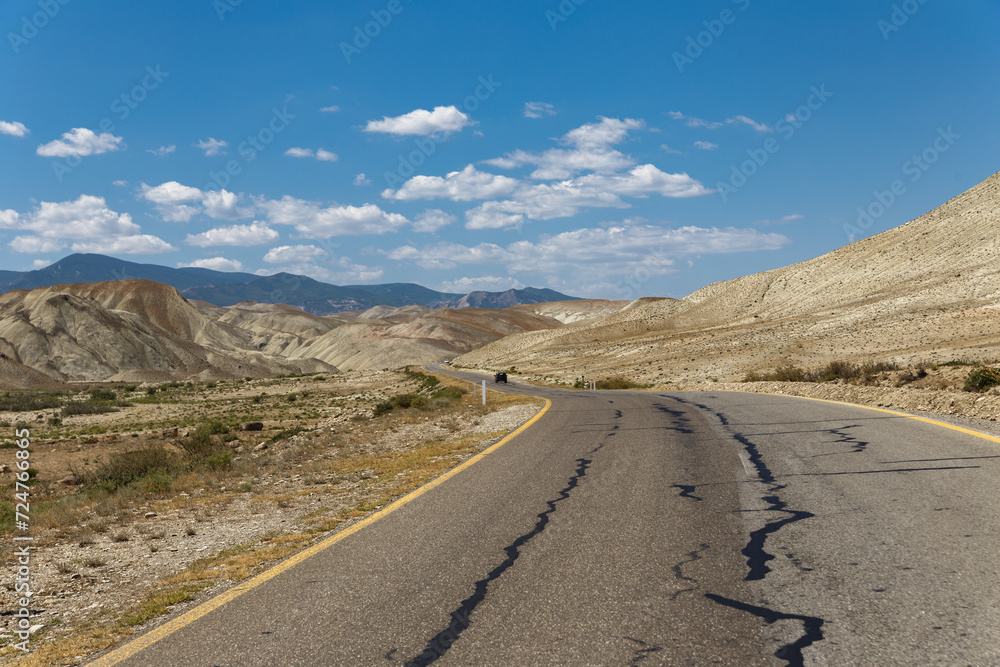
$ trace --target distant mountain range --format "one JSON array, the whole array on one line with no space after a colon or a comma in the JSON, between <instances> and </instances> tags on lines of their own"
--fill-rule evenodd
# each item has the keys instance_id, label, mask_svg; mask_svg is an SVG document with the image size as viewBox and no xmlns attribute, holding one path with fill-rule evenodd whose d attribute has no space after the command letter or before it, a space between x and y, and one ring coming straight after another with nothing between
<instances>
[{"instance_id":1,"label":"distant mountain range","mask_svg":"<svg viewBox=\"0 0 1000 667\"><path fill-rule=\"evenodd\" d=\"M16 289L31 289L62 284L103 282L111 280L142 279L154 281L172 286L188 298L201 300L222 307L248 301L263 303L284 303L317 315L328 315L345 311L368 309L378 305L398 307L409 305L458 308L470 307L496 309L517 305L574 300L578 299L549 289L527 288L502 292L475 291L469 294L444 293L411 283L339 286L321 282L305 276L286 273L265 276L236 272L223 272L200 268L173 268L151 264L140 264L97 254L73 254L42 269L24 272L0 270L0 294Z\"/></svg>"}]
</instances>

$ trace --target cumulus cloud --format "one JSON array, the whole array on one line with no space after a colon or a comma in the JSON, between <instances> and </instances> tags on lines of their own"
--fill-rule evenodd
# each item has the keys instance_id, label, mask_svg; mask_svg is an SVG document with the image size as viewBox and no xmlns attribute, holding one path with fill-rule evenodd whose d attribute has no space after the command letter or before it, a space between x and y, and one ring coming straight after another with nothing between
<instances>
[{"instance_id":1,"label":"cumulus cloud","mask_svg":"<svg viewBox=\"0 0 1000 667\"><path fill-rule=\"evenodd\" d=\"M381 120L373 120L368 122L364 129L365 132L384 133L401 136L412 135L426 136L438 134L448 134L459 131L472 124L468 115L452 105L435 107L432 111L418 109L397 117L385 117Z\"/></svg>"},{"instance_id":2,"label":"cumulus cloud","mask_svg":"<svg viewBox=\"0 0 1000 667\"><path fill-rule=\"evenodd\" d=\"M268 220L271 224L291 225L306 238L325 238L333 236L373 234L382 234L396 230L409 222L403 215L385 212L376 205L368 204L359 207L353 206L334 206L324 207L319 203L299 199L286 195L280 200L257 199L258 208L266 212Z\"/></svg>"},{"instance_id":3,"label":"cumulus cloud","mask_svg":"<svg viewBox=\"0 0 1000 667\"><path fill-rule=\"evenodd\" d=\"M243 271L243 266L241 262L237 260L232 260L219 256L217 257L197 260L187 263L180 263L176 266L180 268L190 267L191 268L203 268L218 271L235 272L239 272Z\"/></svg>"},{"instance_id":4,"label":"cumulus cloud","mask_svg":"<svg viewBox=\"0 0 1000 667\"><path fill-rule=\"evenodd\" d=\"M283 265L259 270L255 272L259 275L271 275L282 272L303 275L322 281L338 283L366 283L380 279L385 271L380 267L372 267L354 263L350 258L344 257L324 259L323 264L317 264L306 258L299 259L292 257ZM287 254L290 258L293 254L285 251L281 248L276 248L274 258ZM291 246L291 248L316 248L314 246ZM315 253L316 257L324 256L325 252L317 248L324 254Z\"/></svg>"},{"instance_id":5,"label":"cumulus cloud","mask_svg":"<svg viewBox=\"0 0 1000 667\"><path fill-rule=\"evenodd\" d=\"M13 239L9 245L13 251L20 253L31 254L41 254L54 252L64 249L65 245L61 240L34 236L18 236Z\"/></svg>"},{"instance_id":6,"label":"cumulus cloud","mask_svg":"<svg viewBox=\"0 0 1000 667\"><path fill-rule=\"evenodd\" d=\"M243 196L222 189L217 191L213 190L204 192L203 204L205 213L212 218L230 220L251 217L254 211L252 207L241 207L239 203Z\"/></svg>"},{"instance_id":7,"label":"cumulus cloud","mask_svg":"<svg viewBox=\"0 0 1000 667\"><path fill-rule=\"evenodd\" d=\"M226 227L215 228L199 234L187 236L185 243L201 247L218 246L248 246L265 244L273 242L279 238L279 233L270 228L263 222L256 221L249 225L237 225Z\"/></svg>"},{"instance_id":8,"label":"cumulus cloud","mask_svg":"<svg viewBox=\"0 0 1000 667\"><path fill-rule=\"evenodd\" d=\"M41 156L50 157L82 157L116 151L124 147L122 138L106 132L99 135L86 128L73 128L71 131L64 133L60 139L37 146L36 153Z\"/></svg>"},{"instance_id":9,"label":"cumulus cloud","mask_svg":"<svg viewBox=\"0 0 1000 667\"><path fill-rule=\"evenodd\" d=\"M176 145L170 145L168 146L162 146L158 148L154 149L147 149L146 153L147 152L155 156L160 157L176 152Z\"/></svg>"},{"instance_id":10,"label":"cumulus cloud","mask_svg":"<svg viewBox=\"0 0 1000 667\"><path fill-rule=\"evenodd\" d=\"M228 147L228 142L219 140L210 137L210 138L198 141L195 146L203 151L205 156L214 156L225 153L224 148Z\"/></svg>"},{"instance_id":11,"label":"cumulus cloud","mask_svg":"<svg viewBox=\"0 0 1000 667\"><path fill-rule=\"evenodd\" d=\"M442 228L452 224L458 219L456 217L439 209L429 209L416 216L413 225L414 231L425 233L432 233Z\"/></svg>"},{"instance_id":12,"label":"cumulus cloud","mask_svg":"<svg viewBox=\"0 0 1000 667\"><path fill-rule=\"evenodd\" d=\"M598 122L586 124L572 130L559 139L559 143L569 148L555 148L539 153L518 150L484 162L494 166L507 169L531 164L538 168L529 176L539 180L550 180L567 179L582 171L612 172L635 165L635 160L610 147L623 141L631 130L643 129L646 125L643 121L635 119L620 119L601 117Z\"/></svg>"},{"instance_id":13,"label":"cumulus cloud","mask_svg":"<svg viewBox=\"0 0 1000 667\"><path fill-rule=\"evenodd\" d=\"M356 186L360 186L371 185L371 181L364 173L360 173L355 176L353 183Z\"/></svg>"},{"instance_id":14,"label":"cumulus cloud","mask_svg":"<svg viewBox=\"0 0 1000 667\"><path fill-rule=\"evenodd\" d=\"M339 160L336 154L321 148L315 151L307 148L293 147L285 151L285 155L298 158L315 158L316 160L333 162Z\"/></svg>"},{"instance_id":15,"label":"cumulus cloud","mask_svg":"<svg viewBox=\"0 0 1000 667\"><path fill-rule=\"evenodd\" d=\"M512 178L478 171L474 165L467 165L463 170L448 173L444 178L433 176L416 176L408 180L396 191L387 188L381 195L386 198L407 201L419 199L428 199L445 198L454 201L467 201L477 199L487 199L512 193L518 185L518 181Z\"/></svg>"},{"instance_id":16,"label":"cumulus cloud","mask_svg":"<svg viewBox=\"0 0 1000 667\"><path fill-rule=\"evenodd\" d=\"M704 150L714 150L718 148L718 145L714 143L706 141L698 141L694 142L695 149Z\"/></svg>"},{"instance_id":17,"label":"cumulus cloud","mask_svg":"<svg viewBox=\"0 0 1000 667\"><path fill-rule=\"evenodd\" d=\"M104 239L96 241L73 243L72 248L73 252L84 253L115 254L156 254L175 251L175 247L160 238L150 235L133 235L109 239Z\"/></svg>"},{"instance_id":18,"label":"cumulus cloud","mask_svg":"<svg viewBox=\"0 0 1000 667\"><path fill-rule=\"evenodd\" d=\"M273 248L263 257L263 261L274 264L287 264L299 262L309 262L315 260L316 258L328 255L327 251L314 245L296 245L294 246L286 245Z\"/></svg>"},{"instance_id":19,"label":"cumulus cloud","mask_svg":"<svg viewBox=\"0 0 1000 667\"><path fill-rule=\"evenodd\" d=\"M331 106L323 107L319 111L329 113L334 113L340 111L340 107L336 105Z\"/></svg>"},{"instance_id":20,"label":"cumulus cloud","mask_svg":"<svg viewBox=\"0 0 1000 667\"><path fill-rule=\"evenodd\" d=\"M771 250L785 246L790 240L781 234L763 233L753 229L684 227L670 228L647 224L632 224L579 229L541 238L535 241L516 241L504 247L486 243L470 246L447 242L434 243L419 248L409 244L387 252L388 259L412 263L430 270L449 270L461 265L473 265L477 267L502 266L509 277L530 284L545 283L574 293L609 294L639 267L650 276L662 276L673 272L679 259L700 255Z\"/></svg>"},{"instance_id":21,"label":"cumulus cloud","mask_svg":"<svg viewBox=\"0 0 1000 667\"><path fill-rule=\"evenodd\" d=\"M26 126L22 123L17 121L0 121L0 134L18 137L22 137L30 132Z\"/></svg>"},{"instance_id":22,"label":"cumulus cloud","mask_svg":"<svg viewBox=\"0 0 1000 667\"><path fill-rule=\"evenodd\" d=\"M169 181L153 187L144 183L140 184L140 196L147 201L152 202L163 220L171 222L189 222L200 210L190 204L202 202L205 198L205 193L200 189L184 185L176 181Z\"/></svg>"},{"instance_id":23,"label":"cumulus cloud","mask_svg":"<svg viewBox=\"0 0 1000 667\"><path fill-rule=\"evenodd\" d=\"M541 102L526 102L523 113L525 117L534 119L541 118L545 116L554 116L557 112L552 104Z\"/></svg>"}]
</instances>

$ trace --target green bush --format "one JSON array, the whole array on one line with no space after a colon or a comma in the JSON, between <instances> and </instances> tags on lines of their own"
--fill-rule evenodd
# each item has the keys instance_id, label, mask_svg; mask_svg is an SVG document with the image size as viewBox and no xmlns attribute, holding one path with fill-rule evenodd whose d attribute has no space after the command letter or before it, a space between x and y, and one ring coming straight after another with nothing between
<instances>
[{"instance_id":1,"label":"green bush","mask_svg":"<svg viewBox=\"0 0 1000 667\"><path fill-rule=\"evenodd\" d=\"M1000 384L1000 369L987 366L983 366L975 369L969 373L963 387L964 391L970 391L982 392Z\"/></svg>"},{"instance_id":2,"label":"green bush","mask_svg":"<svg viewBox=\"0 0 1000 667\"><path fill-rule=\"evenodd\" d=\"M25 412L58 407L62 404L61 395L53 393L15 392L4 392L0 397L0 411L9 412Z\"/></svg>"},{"instance_id":3,"label":"green bush","mask_svg":"<svg viewBox=\"0 0 1000 667\"><path fill-rule=\"evenodd\" d=\"M611 390L618 390L642 388L644 385L638 384L620 375L597 381L597 385L598 389Z\"/></svg>"},{"instance_id":4,"label":"green bush","mask_svg":"<svg viewBox=\"0 0 1000 667\"><path fill-rule=\"evenodd\" d=\"M99 414L118 411L118 408L104 403L97 403L89 401L83 402L76 401L66 404L62 409L60 415L63 417L78 415L95 414Z\"/></svg>"},{"instance_id":5,"label":"green bush","mask_svg":"<svg viewBox=\"0 0 1000 667\"><path fill-rule=\"evenodd\" d=\"M91 401L116 401L118 397L114 391L109 389L94 389L89 392L91 397Z\"/></svg>"},{"instance_id":6,"label":"green bush","mask_svg":"<svg viewBox=\"0 0 1000 667\"><path fill-rule=\"evenodd\" d=\"M112 493L119 489L149 477L148 483L156 487L162 486L164 477L168 477L180 467L176 456L162 447L146 448L114 453L98 465L95 470L85 475L84 480L85 488L102 490Z\"/></svg>"}]
</instances>

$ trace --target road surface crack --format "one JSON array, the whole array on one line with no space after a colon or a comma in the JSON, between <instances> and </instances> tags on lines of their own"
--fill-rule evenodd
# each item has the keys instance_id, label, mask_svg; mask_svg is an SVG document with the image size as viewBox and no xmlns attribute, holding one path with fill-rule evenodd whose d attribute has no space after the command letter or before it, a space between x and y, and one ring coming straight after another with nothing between
<instances>
[{"instance_id":1,"label":"road surface crack","mask_svg":"<svg viewBox=\"0 0 1000 667\"><path fill-rule=\"evenodd\" d=\"M531 540L545 530L552 514L557 510L557 504L569 498L571 492L586 474L593 461L592 459L582 458L576 460L578 466L566 485L553 500L546 501L547 509L537 515L537 520L532 530L518 537L509 545L503 548L507 558L492 570L486 576L475 583L473 593L459 604L451 614L451 621L448 626L428 641L423 651L417 656L406 662L407 667L425 667L435 662L444 655L465 630L470 626L472 613L485 600L489 584L501 576L512 567L520 555L521 548ZM598 451L599 446L592 451Z\"/></svg>"},{"instance_id":2,"label":"road surface crack","mask_svg":"<svg viewBox=\"0 0 1000 667\"><path fill-rule=\"evenodd\" d=\"M802 622L804 632L796 641L782 646L773 654L792 667L799 667L804 665L803 650L816 642L823 640L824 636L822 630L824 620L816 617L792 614L786 614L762 607L752 605L713 594L706 594L707 598L719 604L750 613L762 619L769 625L781 620L796 620Z\"/></svg>"}]
</instances>

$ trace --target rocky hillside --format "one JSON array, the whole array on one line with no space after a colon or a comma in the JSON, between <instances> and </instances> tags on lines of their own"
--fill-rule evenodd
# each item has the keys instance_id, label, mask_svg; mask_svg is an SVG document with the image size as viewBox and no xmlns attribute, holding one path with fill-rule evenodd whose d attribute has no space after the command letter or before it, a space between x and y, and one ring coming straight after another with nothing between
<instances>
[{"instance_id":1,"label":"rocky hillside","mask_svg":"<svg viewBox=\"0 0 1000 667\"><path fill-rule=\"evenodd\" d=\"M512 336L458 358L459 363L487 367L516 367L559 376L629 374L649 382L740 378L747 370L787 364L816 365L840 358L890 358L902 362L918 359L945 361L955 358L996 359L1000 353L1000 173L916 220L809 261L705 287L681 300L641 300L613 314L547 333Z\"/></svg>"}]
</instances>

